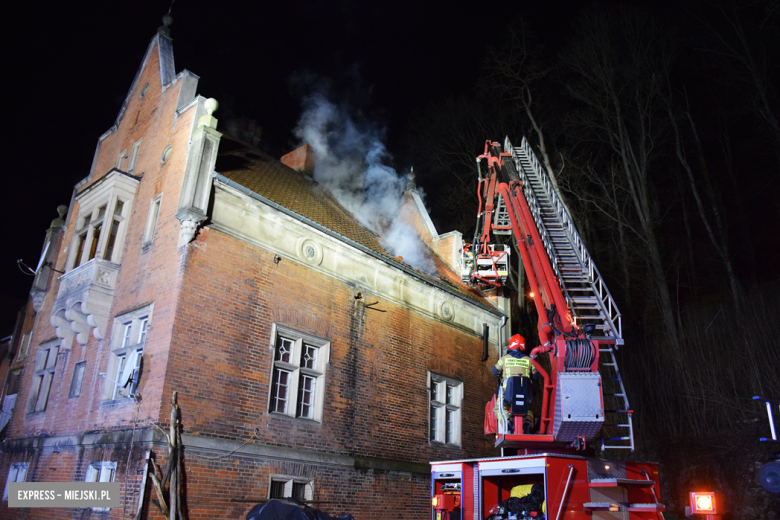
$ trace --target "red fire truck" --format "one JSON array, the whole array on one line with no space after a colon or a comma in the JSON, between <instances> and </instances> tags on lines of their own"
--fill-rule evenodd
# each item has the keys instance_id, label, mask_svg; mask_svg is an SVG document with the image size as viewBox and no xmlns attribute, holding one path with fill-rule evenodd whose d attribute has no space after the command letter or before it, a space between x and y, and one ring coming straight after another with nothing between
<instances>
[{"instance_id":1,"label":"red fire truck","mask_svg":"<svg viewBox=\"0 0 780 520\"><path fill-rule=\"evenodd\" d=\"M514 394L528 391L528 385L509 385L512 395L503 396L504 386L498 385L497 402L507 401L508 412L500 405L495 407L499 414L495 426L496 446L503 456L494 458L431 462L432 518L436 520L464 520L542 518L553 520L596 518L632 520L660 518L661 510L658 464L603 457L608 450L634 451L632 414L614 354L623 344L621 315L558 193L525 138L517 148L506 138L503 148L499 142L486 141L484 153L477 157L479 209L474 240L463 248L462 281L487 288L504 286L510 270L511 246L494 243L497 235L507 235L519 253L538 317L537 330L540 345L531 351L531 362L544 382L534 395ZM524 433L516 405L527 404L532 396L536 402L537 420L531 431ZM488 404L485 417L491 418L494 407ZM499 349L505 343L499 332Z\"/></svg>"}]
</instances>

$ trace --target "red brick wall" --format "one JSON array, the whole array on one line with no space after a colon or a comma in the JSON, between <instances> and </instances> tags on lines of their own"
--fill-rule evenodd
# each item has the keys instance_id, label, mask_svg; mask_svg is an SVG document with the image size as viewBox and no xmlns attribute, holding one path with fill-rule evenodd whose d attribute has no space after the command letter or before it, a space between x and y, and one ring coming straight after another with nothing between
<instances>
[{"instance_id":1,"label":"red brick wall","mask_svg":"<svg viewBox=\"0 0 780 520\"><path fill-rule=\"evenodd\" d=\"M175 118L175 110L180 84L176 84L161 93L158 53L155 48L141 76L119 127L102 142L92 182L114 168L117 154L127 147L129 156L133 144L139 137L143 139L134 175L143 177L136 191L123 248L120 270L111 309L111 317L154 301L154 312L145 351L144 397L141 409L142 415L155 418L159 412L171 331L181 275L182 258L187 248L176 248L180 223L175 217L178 204L194 110L190 110ZM72 350L60 354L46 413L23 415L32 377L32 361L23 374L17 406L8 437L15 438L41 434L72 434L89 430L127 427L137 410L131 402L112 405L101 404L105 379L98 374L106 372L111 346L111 318L103 341L99 341L90 332L88 344L82 347L74 340ZM28 358L33 360L39 344L57 337L49 321L60 283L54 277L40 312L34 317L35 327ZM141 248L150 202L159 192L163 194L154 241L150 247ZM68 225L57 251L55 270L64 270L76 223L78 204L74 203ZM75 362L87 360L81 396L77 399L68 398ZM159 163L162 151L169 144L173 145L172 157L164 164ZM139 102L138 91L148 80L150 87L144 100Z\"/></svg>"},{"instance_id":2,"label":"red brick wall","mask_svg":"<svg viewBox=\"0 0 780 520\"><path fill-rule=\"evenodd\" d=\"M176 248L180 222L175 218L194 111L190 110L173 122L178 85L160 93L158 55L154 51L137 85L151 84L143 103L134 92L119 128L102 142L92 182L113 168L118 153L144 137L135 175L143 176L133 203L106 338L110 338L112 317L153 301L154 311L145 350L140 406L131 401L102 403L102 388L112 342L91 337L86 346L75 345L59 357L46 413L23 414L33 370L27 365L8 439L124 429L148 424L147 420L167 422L170 394L178 390L184 432L245 442L257 427L260 443L353 456L421 463L431 460L494 455L491 440L482 435L482 414L494 382L488 371L495 359L480 364L481 339L375 296L367 289L326 277L287 258L276 264L271 253L214 230L203 230L192 245ZM240 518L253 503L230 501L241 495L249 500L266 497L271 473L288 473L315 478L315 499L331 512L350 512L360 519L428 518L428 478L406 473L359 471L350 468L300 464L279 468L279 462L238 457L212 459L190 452L185 463L189 518ZM325 377L324 421L299 420L267 413L271 368L270 333L273 322L331 341L330 362ZM1 454L0 475L3 486L11 461L30 461L29 481L82 480L90 460L117 460L117 479L124 485L127 445L98 450L27 450ZM462 449L428 443L428 401L426 369L464 381L465 395L462 407ZM55 278L35 322L28 358L33 360L38 345L55 337L49 318L60 284ZM164 198L152 247L141 248L150 200L161 192ZM131 510L140 477L136 472L145 448L135 447L131 455L128 493L122 492ZM73 510L10 511L0 505L0 517L72 518ZM75 362L88 361L80 398L67 398ZM56 269L63 270L76 223L72 216L57 253ZM158 162L164 146L173 143L173 155L165 165ZM362 303L353 298L358 289L365 296ZM381 312L364 307L375 300ZM110 518L119 518L122 511L112 510ZM160 517L149 503L150 517Z\"/></svg>"},{"instance_id":3,"label":"red brick wall","mask_svg":"<svg viewBox=\"0 0 780 520\"><path fill-rule=\"evenodd\" d=\"M55 453L51 448L21 452L0 454L0 463L4 469L0 481L4 489L10 464L14 462L29 462L26 482L84 482L89 463L96 461L117 461L115 481L120 484L122 507L110 509L110 514L93 512L89 509L67 508L8 508L8 501L0 502L0 518L9 519L56 519L69 520L73 518L127 518L129 513L135 513L142 475L141 470L145 457L146 449L136 445L130 452L129 446L108 446L83 451L70 447L58 448L59 453Z\"/></svg>"},{"instance_id":4,"label":"red brick wall","mask_svg":"<svg viewBox=\"0 0 780 520\"><path fill-rule=\"evenodd\" d=\"M299 171L311 176L313 175L315 163L315 151L310 145L306 144L293 151L288 153L281 157L280 161L284 164L297 171Z\"/></svg>"},{"instance_id":5,"label":"red brick wall","mask_svg":"<svg viewBox=\"0 0 780 520\"><path fill-rule=\"evenodd\" d=\"M493 391L489 368L496 360L480 363L481 339L385 300L356 287L315 272L287 258L276 264L271 253L214 230L204 231L193 244L187 259L166 381L166 395L178 390L185 431L228 438L247 439L257 426L263 442L336 453L420 462L436 459L494 454L482 432L483 406ZM272 356L269 346L272 323L284 315L285 325L305 333L323 336L331 341L330 363L327 369L323 423L297 420L267 412ZM425 372L432 365L442 374L464 380L463 423L463 450L428 444L428 397ZM360 289L367 303L379 301L374 307L387 312L368 309L353 297ZM328 328L314 328L310 318Z\"/></svg>"}]
</instances>

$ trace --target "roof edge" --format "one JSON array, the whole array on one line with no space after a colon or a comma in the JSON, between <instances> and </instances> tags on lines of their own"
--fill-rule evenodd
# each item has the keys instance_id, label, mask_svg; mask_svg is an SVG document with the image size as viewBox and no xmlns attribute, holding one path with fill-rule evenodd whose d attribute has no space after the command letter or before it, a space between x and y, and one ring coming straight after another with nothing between
<instances>
[{"instance_id":1,"label":"roof edge","mask_svg":"<svg viewBox=\"0 0 780 520\"><path fill-rule=\"evenodd\" d=\"M402 271L420 281L454 296L468 303L499 317L505 314L496 309L483 304L445 285L423 276L409 267L391 258L382 255L361 244L342 235L293 211L288 208L270 200L215 171L213 175L215 180L222 184L238 191L291 217L315 229L341 241L354 248Z\"/></svg>"}]
</instances>

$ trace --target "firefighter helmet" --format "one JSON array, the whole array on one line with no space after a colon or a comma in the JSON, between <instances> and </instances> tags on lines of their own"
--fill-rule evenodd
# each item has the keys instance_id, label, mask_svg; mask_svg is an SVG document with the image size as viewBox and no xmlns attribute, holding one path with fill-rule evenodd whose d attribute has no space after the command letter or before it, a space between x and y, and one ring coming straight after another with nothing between
<instances>
[{"instance_id":1,"label":"firefighter helmet","mask_svg":"<svg viewBox=\"0 0 780 520\"><path fill-rule=\"evenodd\" d=\"M525 342L524 338L520 334L516 334L511 337L508 346L508 350L520 350L521 352L525 352Z\"/></svg>"}]
</instances>

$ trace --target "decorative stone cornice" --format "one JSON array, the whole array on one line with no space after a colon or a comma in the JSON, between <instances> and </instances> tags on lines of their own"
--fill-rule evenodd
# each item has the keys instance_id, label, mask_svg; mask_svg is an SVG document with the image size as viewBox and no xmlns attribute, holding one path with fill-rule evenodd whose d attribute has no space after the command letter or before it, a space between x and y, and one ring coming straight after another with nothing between
<instances>
[{"instance_id":1,"label":"decorative stone cornice","mask_svg":"<svg viewBox=\"0 0 780 520\"><path fill-rule=\"evenodd\" d=\"M348 283L356 284L356 289L367 292L481 337L484 322L490 325L490 341L496 342L496 333L501 315L499 311L487 308L463 295L457 294L454 289L448 291L400 269L345 242L327 234L263 203L217 179L215 183L215 197L210 227L259 246L268 251L306 266L313 270Z\"/></svg>"}]
</instances>

